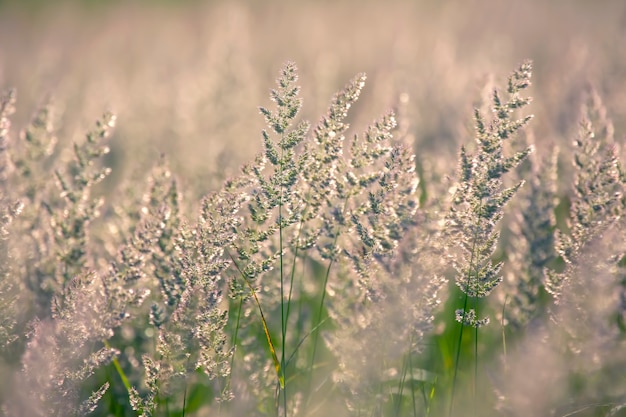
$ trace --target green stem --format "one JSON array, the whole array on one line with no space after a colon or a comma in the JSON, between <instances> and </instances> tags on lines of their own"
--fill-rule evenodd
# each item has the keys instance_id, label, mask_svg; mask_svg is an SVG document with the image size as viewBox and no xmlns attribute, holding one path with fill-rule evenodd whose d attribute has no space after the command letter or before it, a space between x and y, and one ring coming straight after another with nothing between
<instances>
[{"instance_id":1,"label":"green stem","mask_svg":"<svg viewBox=\"0 0 626 417\"><path fill-rule=\"evenodd\" d=\"M478 381L478 360L479 362L478 353L478 327L475 327L474 353L475 357L474 368L473 394L473 413L474 417L476 416L477 395Z\"/></svg>"},{"instance_id":2,"label":"green stem","mask_svg":"<svg viewBox=\"0 0 626 417\"><path fill-rule=\"evenodd\" d=\"M322 287L322 292L315 326L313 327L312 331L314 331L313 338L313 349L309 365L308 372L309 377L308 382L307 392L310 393L313 381L315 360L317 352L317 348L319 336L319 327L322 322L323 309L326 295L326 290L330 274L330 272L334 262L334 255L329 262L326 270ZM333 244L333 248L336 247L340 233L340 228L338 228L335 234ZM308 406L312 397L310 394L307 401L305 404L305 411ZM342 212L343 213L347 207L348 199L346 198Z\"/></svg>"},{"instance_id":3,"label":"green stem","mask_svg":"<svg viewBox=\"0 0 626 417\"><path fill-rule=\"evenodd\" d=\"M114 357L112 362L116 370L122 381L122 382L128 393L130 393L132 387L117 358ZM111 347L107 340L104 340L103 342L106 348L110 350Z\"/></svg>"},{"instance_id":4,"label":"green stem","mask_svg":"<svg viewBox=\"0 0 626 417\"><path fill-rule=\"evenodd\" d=\"M413 362L411 356L411 348L413 345L415 335L411 332L411 337L409 341L409 347L403 361L402 366L402 376L400 380L400 385L398 388L398 402L396 408L396 416L400 415L402 404L402 398L404 394L404 388L406 384L406 378L408 373L411 378L411 398L413 401L413 415L417 414L416 413L415 404L415 390L413 387Z\"/></svg>"},{"instance_id":5,"label":"green stem","mask_svg":"<svg viewBox=\"0 0 626 417\"><path fill-rule=\"evenodd\" d=\"M505 297L504 304L503 303L501 322L502 334L503 352L504 364L505 370L508 370L507 353L506 339L505 328L505 310L508 299L508 293Z\"/></svg>"},{"instance_id":6,"label":"green stem","mask_svg":"<svg viewBox=\"0 0 626 417\"><path fill-rule=\"evenodd\" d=\"M302 313L304 306L305 301L303 300L304 288L304 281L306 266L305 262L306 258L303 257L301 265L301 271L299 275L299 280L298 292L300 295L298 299L297 309L296 313L298 317L302 317ZM304 331L304 327L305 323L304 320L296 320L296 335L294 340L300 340L300 341L292 353L286 363L289 364L291 360L296 354L300 347L302 343L308 336L308 334L306 334L303 339L302 335ZM295 276L295 256L294 258L294 263L292 273L292 287L293 285L293 280ZM289 318L290 304L288 304L288 310L287 315Z\"/></svg>"},{"instance_id":7,"label":"green stem","mask_svg":"<svg viewBox=\"0 0 626 417\"><path fill-rule=\"evenodd\" d=\"M411 333L408 350L403 360L401 376L399 385L398 390L398 400L396 403L395 412L395 416L399 416L400 414L404 389L406 382L406 376L410 369L412 374L411 357L411 347L413 343L413 339L414 335ZM413 390L410 391L414 394ZM414 401L414 395L413 398Z\"/></svg>"},{"instance_id":8,"label":"green stem","mask_svg":"<svg viewBox=\"0 0 626 417\"><path fill-rule=\"evenodd\" d=\"M455 365L452 385L451 386L451 392L449 410L449 417L452 416L454 400L455 393L458 373L458 369L460 360L461 347L463 335L464 327L465 327L464 323L466 316L467 307L468 301L468 296L466 292L465 295L463 309L463 319L460 324L461 326L457 343L457 351L455 361Z\"/></svg>"},{"instance_id":9,"label":"green stem","mask_svg":"<svg viewBox=\"0 0 626 417\"><path fill-rule=\"evenodd\" d=\"M273 342L272 341L264 314L262 310L261 305L255 290L248 280L243 272L230 253L227 251L228 255L239 272L250 291L256 304L261 317L262 325L268 344L269 349L273 360L277 375L279 383L281 388L284 388L284 377L280 362L278 360Z\"/></svg>"},{"instance_id":10,"label":"green stem","mask_svg":"<svg viewBox=\"0 0 626 417\"><path fill-rule=\"evenodd\" d=\"M283 377L283 382L286 377L285 360L286 334L287 334L287 320L285 308L284 293L283 248L283 221L282 214L284 191L282 183L283 179L283 169L284 145L281 139L281 151L279 177L281 183L278 210L279 208L278 222L279 220L279 226L280 274L281 320L281 331L282 335L281 348L281 362ZM283 390L283 416L287 417L287 394L284 382L280 385ZM290 289L290 297L291 295L291 287ZM287 311L290 309L287 306Z\"/></svg>"},{"instance_id":11,"label":"green stem","mask_svg":"<svg viewBox=\"0 0 626 417\"><path fill-rule=\"evenodd\" d=\"M328 317L326 317L316 326L312 329L301 339L292 353L285 363L289 364L292 361L296 354L296 353L300 347L308 337L325 323L328 319Z\"/></svg>"},{"instance_id":12,"label":"green stem","mask_svg":"<svg viewBox=\"0 0 626 417\"><path fill-rule=\"evenodd\" d=\"M406 378L407 371L408 365L408 359L406 354L402 362L402 368L398 388L397 399L395 400L394 415L396 417L400 415L401 405L402 402L401 399L403 395L404 386Z\"/></svg>"},{"instance_id":13,"label":"green stem","mask_svg":"<svg viewBox=\"0 0 626 417\"><path fill-rule=\"evenodd\" d=\"M437 377L435 377L435 379L432 384L431 391L430 389L430 393L427 397L423 387L423 392L425 403L426 410L425 415L425 417L429 417L430 415L432 402L435 395L437 384Z\"/></svg>"},{"instance_id":14,"label":"green stem","mask_svg":"<svg viewBox=\"0 0 626 417\"><path fill-rule=\"evenodd\" d=\"M327 267L322 288L322 293L320 301L316 323L316 327L322 321L323 308L327 291L326 290L329 278L330 272L334 262L334 255L330 260ZM309 371L310 379L309 383L312 383L313 369L317 348L318 341L319 335L319 330L314 333L313 349ZM340 233L340 228L338 228L335 234L333 244L333 248L336 248L338 240ZM345 211L348 203L347 197L344 202L344 206L342 210L342 215Z\"/></svg>"},{"instance_id":15,"label":"green stem","mask_svg":"<svg viewBox=\"0 0 626 417\"><path fill-rule=\"evenodd\" d=\"M188 378L186 378L185 381L184 385L183 400L182 417L185 417L186 407L187 394L188 386ZM189 369L189 364L190 358L188 355L187 359L187 363L186 368ZM168 406L168 411L167 415L169 415L169 408Z\"/></svg>"},{"instance_id":16,"label":"green stem","mask_svg":"<svg viewBox=\"0 0 626 417\"><path fill-rule=\"evenodd\" d=\"M331 269L333 264L333 260L331 259L327 267L322 288L322 293L317 316L316 323L316 328L318 323L320 323L322 319L323 309L326 293L326 289ZM313 349L310 366L311 375L312 377L312 372L315 361L319 334L319 331L316 331L313 336Z\"/></svg>"},{"instance_id":17,"label":"green stem","mask_svg":"<svg viewBox=\"0 0 626 417\"><path fill-rule=\"evenodd\" d=\"M457 381L462 341L469 298L468 292L474 267L474 259L476 255L476 247L478 239L478 224L480 221L480 214L482 207L483 200L481 198L478 210L478 218L476 224L472 245L470 261L468 266L467 279L464 294L463 316L461 322L461 326L458 340L454 374L451 389L451 394L449 408L449 417L451 417L453 411L454 399Z\"/></svg>"},{"instance_id":18,"label":"green stem","mask_svg":"<svg viewBox=\"0 0 626 417\"><path fill-rule=\"evenodd\" d=\"M413 417L417 417L416 399L415 396L415 389L413 385L414 381L415 380L411 379L411 394L413 413ZM409 369L411 373L411 377L413 378L413 365L411 351L411 345L409 348L409 357L408 355L409 363ZM412 334L411 339L413 339L413 335ZM423 381L424 385L426 381ZM412 341L411 344L412 346Z\"/></svg>"},{"instance_id":19,"label":"green stem","mask_svg":"<svg viewBox=\"0 0 626 417\"><path fill-rule=\"evenodd\" d=\"M307 393L309 393L309 396L305 405L305 410L307 409L310 401L312 397L310 394L312 389L315 359L317 351L317 347L319 335L319 327L322 322L322 315L326 292L326 288L331 268L333 263L332 258L329 262L325 275L322 290L322 294L316 322L316 324L311 331L313 332L313 349L311 357L311 360L309 364L308 373L309 376L308 381ZM335 242L336 244L336 237Z\"/></svg>"},{"instance_id":20,"label":"green stem","mask_svg":"<svg viewBox=\"0 0 626 417\"><path fill-rule=\"evenodd\" d=\"M285 320L285 324L289 320L292 297L294 285L294 281L296 273L296 269L297 261L299 253L299 248L298 243L300 239L304 221L301 219L299 226L298 233L295 242L294 254L293 261L291 268L290 277L290 284L288 297L287 302L287 308ZM283 353L285 350L284 343L283 345ZM299 333L296 339L297 341L299 338ZM286 327L285 332L286 334ZM282 365L285 366L285 364Z\"/></svg>"}]
</instances>

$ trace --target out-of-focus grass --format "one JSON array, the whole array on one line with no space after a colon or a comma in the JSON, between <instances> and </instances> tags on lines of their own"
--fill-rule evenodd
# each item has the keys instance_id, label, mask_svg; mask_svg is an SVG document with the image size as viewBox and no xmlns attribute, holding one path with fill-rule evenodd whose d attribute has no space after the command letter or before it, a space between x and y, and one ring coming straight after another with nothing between
<instances>
[{"instance_id":1,"label":"out-of-focus grass","mask_svg":"<svg viewBox=\"0 0 626 417\"><path fill-rule=\"evenodd\" d=\"M386 108L397 105L400 93L409 99L405 113L420 156L438 163L437 155L453 156L458 140L471 134L471 122L467 116L484 86L490 82L489 71L502 74L526 57L535 60L535 112L540 115L533 126L539 143L563 140L575 124L579 96L586 83L594 84L610 109L618 132L626 124L623 79L626 74L626 52L620 47L626 40L626 7L622 1L605 2L537 1L507 3L494 1L284 2L157 2L60 2L4 3L0 8L0 85L18 87L18 126L45 95L53 96L62 119L58 121L61 139L71 138L106 108L121 115L111 155L126 169L143 167L164 151L185 178L205 178L198 194L219 184L209 178L229 173L259 150L258 132L263 124L255 109L265 95L266 86L280 64L289 58L299 63L307 100L305 116L317 117L323 111L327 98L355 73L365 71L371 80L360 105L358 125L363 125Z\"/></svg>"}]
</instances>

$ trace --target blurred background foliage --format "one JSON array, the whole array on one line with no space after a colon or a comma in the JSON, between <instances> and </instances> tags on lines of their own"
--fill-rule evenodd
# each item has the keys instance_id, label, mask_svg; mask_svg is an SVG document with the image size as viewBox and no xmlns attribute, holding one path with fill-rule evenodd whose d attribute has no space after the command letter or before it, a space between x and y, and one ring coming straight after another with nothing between
<instances>
[{"instance_id":1,"label":"blurred background foliage","mask_svg":"<svg viewBox=\"0 0 626 417\"><path fill-rule=\"evenodd\" d=\"M305 101L304 116L315 122L325 110L331 96L357 72L367 72L369 79L364 95L351 117L357 128L363 127L380 113L402 104L401 115L406 133L414 138L418 158L446 172L456 158L457 145L472 136L472 109L493 85L492 74L506 74L526 57L535 62L533 112L538 115L532 125L538 148L569 140L577 126L581 96L590 85L597 89L610 111L617 133L626 128L626 47L626 2L620 1L531 0L522 2L465 0L451 1L240 1L4 0L0 4L0 86L18 88L16 127L24 127L36 108L51 100L55 110L55 128L61 141L81 140L82 132L106 109L119 115L110 161L115 171L103 186L113 187L126 177L143 174L162 152L168 155L175 170L198 196L218 187L222 180L261 149L260 131L264 123L256 108L267 103L267 92L279 67L288 59L299 64Z\"/></svg>"}]
</instances>

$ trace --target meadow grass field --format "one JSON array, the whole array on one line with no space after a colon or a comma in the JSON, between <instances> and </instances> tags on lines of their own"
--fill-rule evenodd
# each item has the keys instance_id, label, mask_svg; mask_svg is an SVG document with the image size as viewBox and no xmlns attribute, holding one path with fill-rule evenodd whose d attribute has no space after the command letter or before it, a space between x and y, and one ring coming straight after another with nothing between
<instances>
[{"instance_id":1,"label":"meadow grass field","mask_svg":"<svg viewBox=\"0 0 626 417\"><path fill-rule=\"evenodd\" d=\"M0 1L0 416L487 416L626 416L626 175L623 145L626 135L626 6L620 1L299 1L75 1L43 2Z\"/></svg>"}]
</instances>

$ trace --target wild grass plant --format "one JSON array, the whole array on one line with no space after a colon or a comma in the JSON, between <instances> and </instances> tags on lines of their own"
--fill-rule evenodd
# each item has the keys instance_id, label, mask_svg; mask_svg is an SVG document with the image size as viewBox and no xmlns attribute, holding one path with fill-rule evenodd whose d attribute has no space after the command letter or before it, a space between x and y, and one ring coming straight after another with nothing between
<instances>
[{"instance_id":1,"label":"wild grass plant","mask_svg":"<svg viewBox=\"0 0 626 417\"><path fill-rule=\"evenodd\" d=\"M401 113L386 112L358 134L349 124L367 80L359 73L334 95L325 114L314 124L302 117L303 101L295 63L284 64L270 96L273 105L259 108L267 128L258 135L263 151L199 202L189 201L184 186L163 156L143 181L128 182L115 200L98 186L113 171L105 165L116 117L106 113L67 153L58 149L52 102L43 105L21 132L11 127L17 93L10 89L0 101L0 262L0 342L5 376L12 382L0 390L2 416L61 416L104 415L125 416L246 415L309 416L330 414L364 416L540 415L623 415L626 396L619 372L624 369L624 253L622 221L624 173L606 109L591 92L573 148L574 178L567 201L557 202L558 153L535 156L523 133L532 116L524 115L533 67L525 61L510 75L504 90L494 89L487 104L474 110L475 137L460 149L456 172L437 172L434 164L419 160ZM537 364L546 358L574 364L569 367ZM558 206L569 208L567 215L558 213Z\"/></svg>"}]
</instances>

